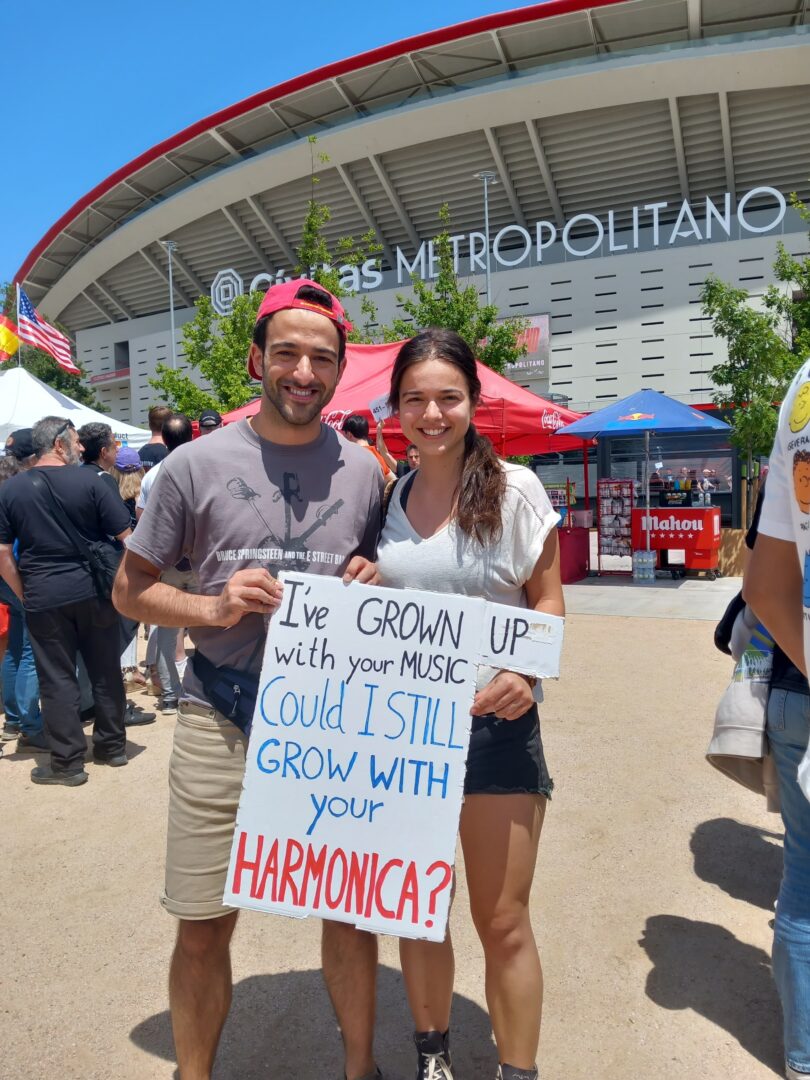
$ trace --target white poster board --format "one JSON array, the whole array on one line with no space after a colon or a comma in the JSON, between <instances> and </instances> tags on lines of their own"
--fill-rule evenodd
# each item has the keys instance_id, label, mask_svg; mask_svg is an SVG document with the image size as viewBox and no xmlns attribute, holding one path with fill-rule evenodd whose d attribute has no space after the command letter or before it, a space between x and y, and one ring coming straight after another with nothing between
<instances>
[{"instance_id":1,"label":"white poster board","mask_svg":"<svg viewBox=\"0 0 810 1080\"><path fill-rule=\"evenodd\" d=\"M341 579L287 572L282 606L272 619L268 635L223 903L299 917L314 915L397 936L443 940L446 929L477 667L480 662L543 677L558 677L563 619L460 596L342 584Z\"/></svg>"},{"instance_id":2,"label":"white poster board","mask_svg":"<svg viewBox=\"0 0 810 1080\"><path fill-rule=\"evenodd\" d=\"M379 422L384 420L392 415L392 411L389 404L388 393L376 398L369 402L369 408L375 421Z\"/></svg>"}]
</instances>

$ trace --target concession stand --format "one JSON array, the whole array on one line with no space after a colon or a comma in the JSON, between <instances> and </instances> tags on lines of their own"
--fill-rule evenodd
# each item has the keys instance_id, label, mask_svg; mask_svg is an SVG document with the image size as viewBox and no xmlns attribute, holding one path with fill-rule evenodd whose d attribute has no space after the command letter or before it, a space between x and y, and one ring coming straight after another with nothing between
<instances>
[{"instance_id":1,"label":"concession stand","mask_svg":"<svg viewBox=\"0 0 810 1080\"><path fill-rule=\"evenodd\" d=\"M598 484L597 501L600 571L602 555L624 556L645 551L659 568L670 569L674 576L690 571L706 572L711 579L717 576L720 544L720 508L711 504L711 484L695 476L664 478L650 471L650 434L729 431L728 425L704 413L653 390L642 390L560 429L560 435L599 439L637 434L644 436L645 456L644 463L643 506L634 506L638 488L634 480L619 478L601 479ZM685 559L683 571L668 566L668 551L683 551Z\"/></svg>"},{"instance_id":2,"label":"concession stand","mask_svg":"<svg viewBox=\"0 0 810 1080\"><path fill-rule=\"evenodd\" d=\"M647 549L658 553L658 567L670 569L673 577L682 576L686 572L705 572L712 581L717 575L721 534L721 513L719 507L693 506L688 508L652 508L648 510L636 507L632 512L632 541L634 550L638 550L647 544ZM669 550L681 550L685 553L683 571L668 566L666 556Z\"/></svg>"}]
</instances>

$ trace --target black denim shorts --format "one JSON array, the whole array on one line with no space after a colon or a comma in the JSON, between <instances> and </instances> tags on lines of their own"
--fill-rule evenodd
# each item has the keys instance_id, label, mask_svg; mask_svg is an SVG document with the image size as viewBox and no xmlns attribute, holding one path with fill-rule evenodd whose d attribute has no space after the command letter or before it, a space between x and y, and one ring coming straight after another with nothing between
<instances>
[{"instance_id":1,"label":"black denim shorts","mask_svg":"<svg viewBox=\"0 0 810 1080\"><path fill-rule=\"evenodd\" d=\"M538 794L550 798L554 784L548 773L542 745L537 707L533 705L522 717L512 721L500 719L492 714L473 718L470 738L464 789L465 795L480 794L513 794L517 793Z\"/></svg>"}]
</instances>

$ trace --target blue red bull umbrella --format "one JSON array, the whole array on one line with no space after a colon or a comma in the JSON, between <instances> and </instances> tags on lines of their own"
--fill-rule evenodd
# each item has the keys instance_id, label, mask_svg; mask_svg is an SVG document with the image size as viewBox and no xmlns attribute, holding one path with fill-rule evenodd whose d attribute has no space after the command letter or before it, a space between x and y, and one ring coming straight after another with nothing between
<instances>
[{"instance_id":1,"label":"blue red bull umbrella","mask_svg":"<svg viewBox=\"0 0 810 1080\"><path fill-rule=\"evenodd\" d=\"M649 465L649 439L651 433L670 434L685 432L726 432L730 430L729 425L685 404L654 390L644 389L559 429L557 434L587 439L643 434L645 438L645 479L647 522L650 518ZM649 528L647 529L647 550L650 546Z\"/></svg>"},{"instance_id":2,"label":"blue red bull umbrella","mask_svg":"<svg viewBox=\"0 0 810 1080\"><path fill-rule=\"evenodd\" d=\"M624 436L654 432L661 434L685 432L724 432L729 430L729 425L687 405L654 390L644 389L561 428L557 430L557 435L570 435L584 439L597 437Z\"/></svg>"}]
</instances>

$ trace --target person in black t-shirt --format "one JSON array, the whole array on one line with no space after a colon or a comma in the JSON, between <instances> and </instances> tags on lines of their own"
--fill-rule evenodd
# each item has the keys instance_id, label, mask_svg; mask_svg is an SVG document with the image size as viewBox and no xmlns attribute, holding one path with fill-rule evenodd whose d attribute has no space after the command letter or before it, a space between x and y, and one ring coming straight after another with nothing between
<instances>
[{"instance_id":1,"label":"person in black t-shirt","mask_svg":"<svg viewBox=\"0 0 810 1080\"><path fill-rule=\"evenodd\" d=\"M91 468L77 468L82 445L70 420L49 416L33 426L33 442L37 460L35 467L10 479L0 491L0 575L23 601L39 679L44 728L51 746L51 764L32 769L32 782L75 786L87 780L84 763L86 744L80 716L80 693L76 672L77 656L80 651L92 683L95 710L93 758L98 763L126 765L124 720L125 696L120 667L118 615L109 599L98 599L88 564L60 523L65 514L85 542L103 541L111 536L120 541L130 534L129 514L117 493ZM47 490L42 489L43 480L61 506L58 512ZM13 544L19 541L19 563L14 562Z\"/></svg>"},{"instance_id":2,"label":"person in black t-shirt","mask_svg":"<svg viewBox=\"0 0 810 1080\"><path fill-rule=\"evenodd\" d=\"M419 449L412 443L406 447L406 460L402 461L395 459L388 450L384 440L383 431L383 421L378 421L376 429L376 447L388 467L398 479L418 469L420 464L420 456Z\"/></svg>"},{"instance_id":3,"label":"person in black t-shirt","mask_svg":"<svg viewBox=\"0 0 810 1080\"><path fill-rule=\"evenodd\" d=\"M117 446L111 427L107 424L94 422L82 426L77 433L80 442L83 448L81 455L83 466L94 468L98 472L109 476L116 458Z\"/></svg>"},{"instance_id":4,"label":"person in black t-shirt","mask_svg":"<svg viewBox=\"0 0 810 1080\"><path fill-rule=\"evenodd\" d=\"M141 447L138 452L143 466L147 471L166 457L168 452L162 437L162 429L165 422L172 414L172 410L167 406L158 406L150 407L148 414L148 421L151 433L151 437L148 443Z\"/></svg>"}]
</instances>

